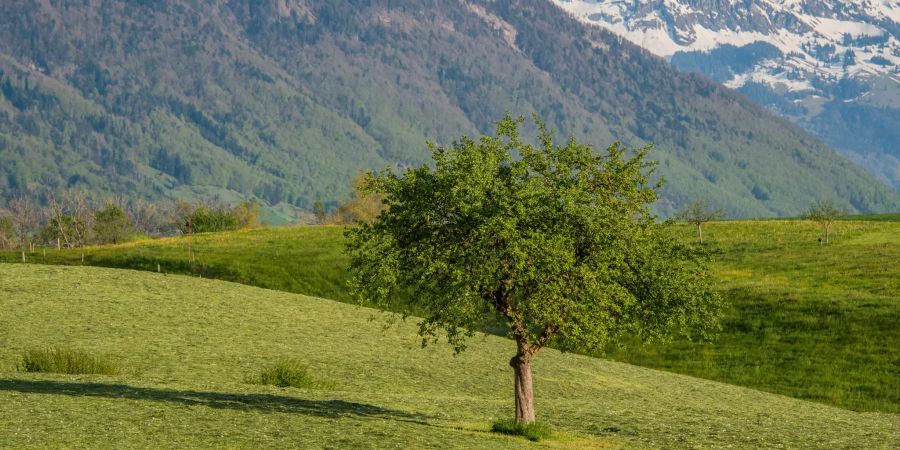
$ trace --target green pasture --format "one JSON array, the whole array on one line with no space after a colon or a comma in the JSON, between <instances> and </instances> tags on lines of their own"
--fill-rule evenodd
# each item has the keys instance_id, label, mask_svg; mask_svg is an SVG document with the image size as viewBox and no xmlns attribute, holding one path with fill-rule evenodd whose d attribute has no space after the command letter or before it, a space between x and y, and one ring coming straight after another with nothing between
<instances>
[{"instance_id":1,"label":"green pasture","mask_svg":"<svg viewBox=\"0 0 900 450\"><path fill-rule=\"evenodd\" d=\"M186 448L209 447L244 448L728 448L897 448L900 444L900 420L896 414L857 412L745 388L548 349L535 362L535 384L539 418L554 428L553 438L536 442L488 432L492 422L512 415L512 374L507 362L515 347L511 341L495 336L476 336L467 352L456 356L443 344L421 349L411 321L386 329L380 312L332 301L209 279L106 268L0 264L0 446L11 448ZM78 349L117 363L117 375L65 375L21 372L16 368L27 350L56 346ZM303 361L311 375L330 384L324 389L281 388L247 383L247 377L283 357Z\"/></svg>"},{"instance_id":2,"label":"green pasture","mask_svg":"<svg viewBox=\"0 0 900 450\"><path fill-rule=\"evenodd\" d=\"M718 340L708 343L681 341L666 345L642 345L632 341L624 348L611 348L604 356L616 360L749 387L861 411L900 412L900 300L900 215L884 215L860 220L844 220L834 223L830 245L819 244L819 227L810 221L792 220L731 221L704 224L704 234L721 289L729 305ZM77 265L91 265L190 274L348 302L342 227L322 226L257 229L195 236L196 263L188 263L187 238L172 238L142 241L123 245L70 250L40 249L25 256L28 262ZM694 240L695 229L687 224L674 227L685 240ZM17 262L22 257L15 253L0 253L0 261Z\"/></svg>"}]
</instances>

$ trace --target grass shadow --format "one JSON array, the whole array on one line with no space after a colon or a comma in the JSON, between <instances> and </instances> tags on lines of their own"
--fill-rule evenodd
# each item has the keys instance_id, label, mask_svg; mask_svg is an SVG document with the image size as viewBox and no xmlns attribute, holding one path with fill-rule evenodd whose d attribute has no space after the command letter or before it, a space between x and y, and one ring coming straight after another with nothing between
<instances>
[{"instance_id":1,"label":"grass shadow","mask_svg":"<svg viewBox=\"0 0 900 450\"><path fill-rule=\"evenodd\" d=\"M0 391L85 397L119 398L123 399L162 402L191 406L204 406L209 408L299 414L310 416L329 418L372 418L392 420L428 425L425 415L389 409L373 405L337 400L312 400L286 396L266 394L241 394L137 387L121 384L89 383L79 383L44 380L30 380L0 379Z\"/></svg>"}]
</instances>

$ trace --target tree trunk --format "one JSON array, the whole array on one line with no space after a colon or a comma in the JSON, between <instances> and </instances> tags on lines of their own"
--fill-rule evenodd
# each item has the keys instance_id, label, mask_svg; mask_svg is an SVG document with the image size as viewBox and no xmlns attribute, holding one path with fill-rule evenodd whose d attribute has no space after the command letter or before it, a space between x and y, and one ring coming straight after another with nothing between
<instances>
[{"instance_id":1,"label":"tree trunk","mask_svg":"<svg viewBox=\"0 0 900 450\"><path fill-rule=\"evenodd\" d=\"M511 359L510 364L514 370L515 378L515 388L514 392L515 396L515 419L517 423L533 423L535 419L534 400L531 367L531 356L527 352L523 351L523 344L518 344L519 350L517 355Z\"/></svg>"},{"instance_id":2,"label":"tree trunk","mask_svg":"<svg viewBox=\"0 0 900 450\"><path fill-rule=\"evenodd\" d=\"M826 223L826 225L824 225L824 238L826 245L829 241L829 237L828 230L829 232L829 227Z\"/></svg>"},{"instance_id":3,"label":"tree trunk","mask_svg":"<svg viewBox=\"0 0 900 450\"><path fill-rule=\"evenodd\" d=\"M699 239L701 244L703 244L702 225L703 224L697 224Z\"/></svg>"}]
</instances>

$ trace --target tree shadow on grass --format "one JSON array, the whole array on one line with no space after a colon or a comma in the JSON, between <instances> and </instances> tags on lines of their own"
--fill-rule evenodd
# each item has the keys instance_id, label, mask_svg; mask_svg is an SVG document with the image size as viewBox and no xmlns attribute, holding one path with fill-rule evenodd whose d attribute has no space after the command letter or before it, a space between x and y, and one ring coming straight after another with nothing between
<instances>
[{"instance_id":1,"label":"tree shadow on grass","mask_svg":"<svg viewBox=\"0 0 900 450\"><path fill-rule=\"evenodd\" d=\"M367 404L350 402L339 400L312 400L293 397L267 394L242 394L149 388L117 384L64 382L48 380L30 380L0 379L0 391L91 397L114 398L162 402L193 406L203 406L211 408L280 413L289 413L328 418L373 418L393 420L428 425L425 421L427 417L421 414L398 411Z\"/></svg>"}]
</instances>

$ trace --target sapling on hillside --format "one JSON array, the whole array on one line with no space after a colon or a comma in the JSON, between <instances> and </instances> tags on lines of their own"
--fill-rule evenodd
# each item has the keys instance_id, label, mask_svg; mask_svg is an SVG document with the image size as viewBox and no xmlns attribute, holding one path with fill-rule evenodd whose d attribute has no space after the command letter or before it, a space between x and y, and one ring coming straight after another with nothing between
<instances>
[{"instance_id":1,"label":"sapling on hillside","mask_svg":"<svg viewBox=\"0 0 900 450\"><path fill-rule=\"evenodd\" d=\"M829 243L829 234L830 228L833 222L841 217L844 213L839 209L831 199L816 201L805 214L804 217L817 222L822 226L824 241L825 244Z\"/></svg>"},{"instance_id":2,"label":"sapling on hillside","mask_svg":"<svg viewBox=\"0 0 900 450\"><path fill-rule=\"evenodd\" d=\"M710 221L719 220L724 217L724 213L720 210L714 209L707 205L703 199L691 202L686 209L676 214L675 219L684 222L696 225L700 244L703 244L703 238L702 225Z\"/></svg>"}]
</instances>

